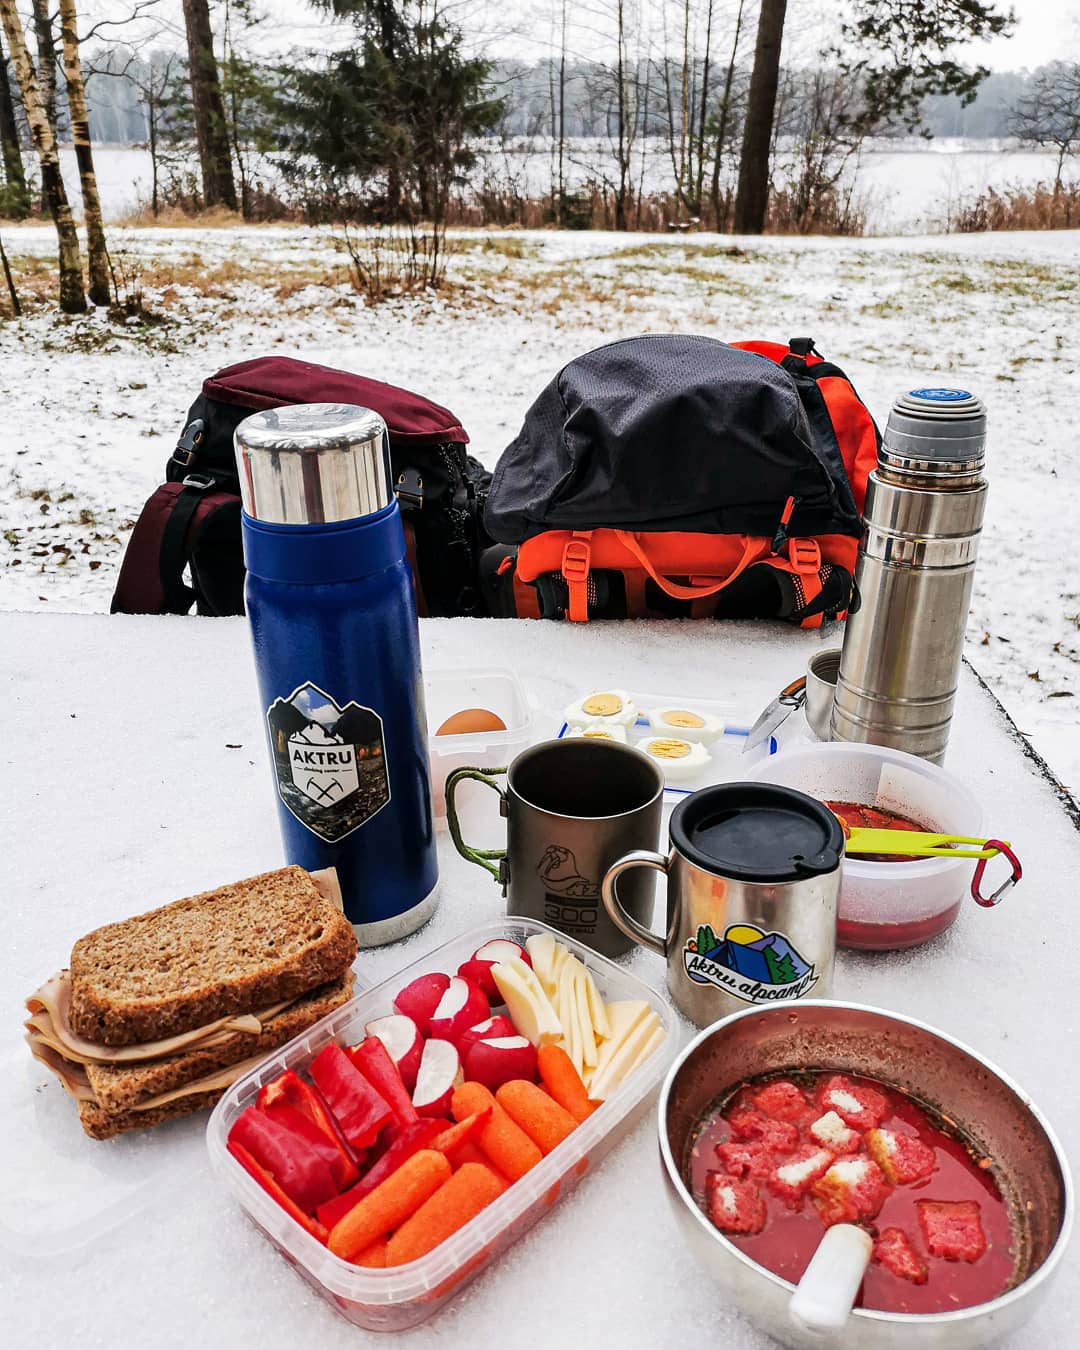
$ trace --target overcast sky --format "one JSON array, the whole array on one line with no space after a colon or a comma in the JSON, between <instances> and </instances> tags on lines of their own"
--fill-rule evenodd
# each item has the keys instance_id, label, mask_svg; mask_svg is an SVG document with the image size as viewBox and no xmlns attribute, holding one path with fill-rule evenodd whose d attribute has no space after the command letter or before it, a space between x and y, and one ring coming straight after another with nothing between
<instances>
[{"instance_id":1,"label":"overcast sky","mask_svg":"<svg viewBox=\"0 0 1080 1350\"><path fill-rule=\"evenodd\" d=\"M1018 21L1012 37L966 46L964 60L979 61L996 70L1030 68L1054 59L1080 59L1080 0L1011 0ZM442 9L455 13L475 45L489 54L520 59L543 58L552 48L553 24L562 0L443 0ZM256 11L267 16L252 42L256 49L276 56L335 45L343 40L344 33L323 22L304 0L254 0ZM612 0L573 0L570 6L574 27L570 45L578 56L602 54L610 27L606 16L613 8ZM789 0L785 56L794 60L798 46L814 48L814 24L830 25L822 34L825 39L835 34L836 10L825 11L819 0ZM142 41L157 39L154 45L179 45L182 40L181 0L156 0L139 30L129 27L105 30L105 34L123 40L138 31ZM90 22L128 15L135 0L78 0L82 32ZM656 41L660 34L662 0L626 0L627 7L647 13ZM216 23L220 20L221 3L211 4ZM716 7L718 15L733 7L720 0ZM743 43L748 57L753 45L749 34Z\"/></svg>"}]
</instances>

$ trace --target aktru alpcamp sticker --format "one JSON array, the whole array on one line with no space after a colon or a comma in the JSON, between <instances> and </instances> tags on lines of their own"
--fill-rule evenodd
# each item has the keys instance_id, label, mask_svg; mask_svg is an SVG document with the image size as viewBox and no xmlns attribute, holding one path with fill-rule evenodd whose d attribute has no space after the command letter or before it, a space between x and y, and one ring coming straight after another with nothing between
<instances>
[{"instance_id":1,"label":"aktru alpcamp sticker","mask_svg":"<svg viewBox=\"0 0 1080 1350\"><path fill-rule=\"evenodd\" d=\"M286 699L277 699L266 712L279 794L286 807L303 825L327 842L335 843L366 823L391 800L382 719L374 709L352 702L340 706L331 695L309 682L297 687Z\"/></svg>"},{"instance_id":2,"label":"aktru alpcamp sticker","mask_svg":"<svg viewBox=\"0 0 1080 1350\"><path fill-rule=\"evenodd\" d=\"M817 981L814 964L807 961L783 933L764 931L754 925L736 924L727 928L722 939L718 939L710 925L700 925L695 936L689 938L683 951L684 969L689 978L698 984L710 984L746 1002L754 1004L787 1001L803 997Z\"/></svg>"}]
</instances>

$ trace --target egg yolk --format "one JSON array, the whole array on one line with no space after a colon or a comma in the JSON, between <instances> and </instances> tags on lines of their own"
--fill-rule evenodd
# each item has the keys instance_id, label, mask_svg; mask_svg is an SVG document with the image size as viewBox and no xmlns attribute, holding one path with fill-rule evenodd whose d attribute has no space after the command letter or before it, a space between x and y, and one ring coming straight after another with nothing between
<instances>
[{"instance_id":1,"label":"egg yolk","mask_svg":"<svg viewBox=\"0 0 1080 1350\"><path fill-rule=\"evenodd\" d=\"M648 746L648 752L655 757L672 760L683 758L690 754L691 746L685 741L673 739L659 739L651 742Z\"/></svg>"},{"instance_id":2,"label":"egg yolk","mask_svg":"<svg viewBox=\"0 0 1080 1350\"><path fill-rule=\"evenodd\" d=\"M700 716L687 710L673 710L663 713L663 720L668 724L673 726L699 729L705 727L705 722Z\"/></svg>"},{"instance_id":3,"label":"egg yolk","mask_svg":"<svg viewBox=\"0 0 1080 1350\"><path fill-rule=\"evenodd\" d=\"M617 695L610 693L599 693L591 696L582 703L583 712L591 716L611 716L619 713L623 707L623 702Z\"/></svg>"}]
</instances>

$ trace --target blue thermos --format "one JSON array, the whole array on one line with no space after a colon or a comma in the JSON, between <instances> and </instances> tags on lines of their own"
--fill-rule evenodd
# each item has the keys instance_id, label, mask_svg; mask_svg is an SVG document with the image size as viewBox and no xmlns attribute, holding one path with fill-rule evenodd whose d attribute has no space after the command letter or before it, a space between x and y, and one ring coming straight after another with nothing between
<instances>
[{"instance_id":1,"label":"blue thermos","mask_svg":"<svg viewBox=\"0 0 1080 1350\"><path fill-rule=\"evenodd\" d=\"M311 403L258 412L240 423L234 435L243 506L242 529L247 575L246 601L287 860L309 869L336 867L346 912L363 947L391 942L419 928L433 913L438 879L416 606L399 509L394 497L385 424L376 412L352 405Z\"/></svg>"}]
</instances>

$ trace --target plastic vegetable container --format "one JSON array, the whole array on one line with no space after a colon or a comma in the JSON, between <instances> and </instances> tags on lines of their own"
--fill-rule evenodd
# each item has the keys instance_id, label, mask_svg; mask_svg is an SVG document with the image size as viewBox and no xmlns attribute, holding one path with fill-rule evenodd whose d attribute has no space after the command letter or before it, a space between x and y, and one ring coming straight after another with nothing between
<instances>
[{"instance_id":1,"label":"plastic vegetable container","mask_svg":"<svg viewBox=\"0 0 1080 1350\"><path fill-rule=\"evenodd\" d=\"M479 926L430 953L387 981L360 994L274 1054L230 1088L214 1110L206 1130L211 1166L255 1223L286 1258L336 1311L359 1327L381 1331L405 1330L426 1320L544 1216L631 1130L651 1101L678 1045L676 1016L658 994L619 967L542 924L516 919ZM395 993L420 974L437 971L453 974L484 942L503 937L523 944L529 935L550 932L588 967L604 1000L645 999L657 1012L667 1036L661 1047L620 1084L610 1098L553 1151L458 1232L422 1258L391 1269L364 1269L343 1261L307 1233L276 1204L228 1153L226 1143L233 1122L255 1099L260 1087L288 1068L304 1073L314 1056L331 1041L352 1045L365 1037L365 1023L391 1012Z\"/></svg>"},{"instance_id":2,"label":"plastic vegetable container","mask_svg":"<svg viewBox=\"0 0 1080 1350\"><path fill-rule=\"evenodd\" d=\"M981 830L982 809L970 791L948 772L930 762L887 747L836 742L787 750L749 770L746 778L789 786L822 800L844 801L880 807L911 818L930 831L976 836ZM971 860L934 858L897 862L876 862L851 856L844 859L839 900L837 940L842 947L870 950L891 950L915 946L939 934L954 922L971 880L974 864Z\"/></svg>"}]
</instances>

